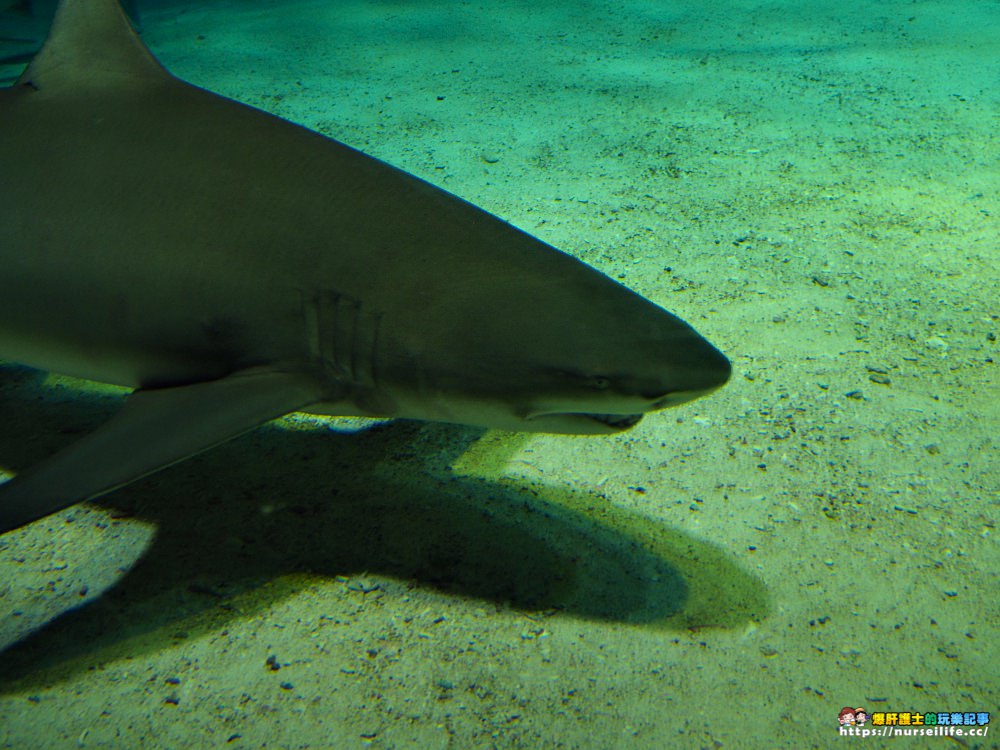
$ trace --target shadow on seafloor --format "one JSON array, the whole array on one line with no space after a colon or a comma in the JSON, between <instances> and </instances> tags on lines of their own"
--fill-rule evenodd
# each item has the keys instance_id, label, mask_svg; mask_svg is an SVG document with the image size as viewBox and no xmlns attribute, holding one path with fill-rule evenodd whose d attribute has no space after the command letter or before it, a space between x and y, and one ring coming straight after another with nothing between
<instances>
[{"instance_id":1,"label":"shadow on seafloor","mask_svg":"<svg viewBox=\"0 0 1000 750\"><path fill-rule=\"evenodd\" d=\"M732 563L713 545L651 522L592 493L554 489L517 480L454 475L454 461L484 434L480 429L399 420L352 434L269 425L107 495L95 504L156 524L156 537L140 561L98 599L64 613L4 651L0 693L92 666L94 662L161 647L172 638L224 628L226 623L263 609L304 585L295 574L324 577L380 574L454 595L473 597L522 610L668 628L738 627L767 615L767 596L759 581ZM0 414L8 428L0 434L0 465L20 470L106 420L121 403L121 395L88 393L47 386L43 372L0 364ZM530 437L511 434L490 450L508 452ZM32 425L37 440L11 431L10 425Z\"/></svg>"}]
</instances>

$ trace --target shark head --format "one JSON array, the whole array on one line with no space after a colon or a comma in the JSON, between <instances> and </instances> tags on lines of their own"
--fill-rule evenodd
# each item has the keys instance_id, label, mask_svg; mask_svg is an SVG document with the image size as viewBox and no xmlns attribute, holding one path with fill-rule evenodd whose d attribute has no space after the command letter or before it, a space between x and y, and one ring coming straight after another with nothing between
<instances>
[{"instance_id":1,"label":"shark head","mask_svg":"<svg viewBox=\"0 0 1000 750\"><path fill-rule=\"evenodd\" d=\"M683 403L712 392L726 382L732 369L727 358L681 319L588 266L533 238L524 238L530 252L497 258L488 269L468 269L471 276L449 275L450 285L439 288L395 325L393 352L407 352L406 358L384 361L380 374L390 381L401 416L512 430L574 434L609 434L633 427L644 414Z\"/></svg>"}]
</instances>

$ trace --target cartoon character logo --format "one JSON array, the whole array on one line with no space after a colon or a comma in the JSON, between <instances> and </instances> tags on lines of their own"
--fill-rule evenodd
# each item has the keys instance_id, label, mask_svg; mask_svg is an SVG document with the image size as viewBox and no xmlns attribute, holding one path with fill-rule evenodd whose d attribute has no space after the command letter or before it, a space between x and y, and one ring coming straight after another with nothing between
<instances>
[{"instance_id":1,"label":"cartoon character logo","mask_svg":"<svg viewBox=\"0 0 1000 750\"><path fill-rule=\"evenodd\" d=\"M843 707L839 713L839 723L843 726L854 726L856 721L855 709L850 707Z\"/></svg>"},{"instance_id":2,"label":"cartoon character logo","mask_svg":"<svg viewBox=\"0 0 1000 750\"><path fill-rule=\"evenodd\" d=\"M861 707L855 708L855 721L858 726L864 726L867 721L869 717L865 709Z\"/></svg>"}]
</instances>

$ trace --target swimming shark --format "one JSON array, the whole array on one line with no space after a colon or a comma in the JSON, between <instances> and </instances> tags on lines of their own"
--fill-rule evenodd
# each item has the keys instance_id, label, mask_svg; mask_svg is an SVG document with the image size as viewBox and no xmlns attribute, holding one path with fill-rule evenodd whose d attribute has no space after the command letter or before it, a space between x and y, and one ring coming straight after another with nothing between
<instances>
[{"instance_id":1,"label":"swimming shark","mask_svg":"<svg viewBox=\"0 0 1000 750\"><path fill-rule=\"evenodd\" d=\"M583 263L438 187L318 133L181 81L163 69L131 27L116 0L61 0L48 39L14 86L0 90L0 360L133 389L121 410L97 430L0 485L0 533L103 494L290 412L435 420L493 428L575 434L614 434L635 425L644 414L695 399L722 386L731 374L728 359L681 319Z\"/></svg>"}]
</instances>

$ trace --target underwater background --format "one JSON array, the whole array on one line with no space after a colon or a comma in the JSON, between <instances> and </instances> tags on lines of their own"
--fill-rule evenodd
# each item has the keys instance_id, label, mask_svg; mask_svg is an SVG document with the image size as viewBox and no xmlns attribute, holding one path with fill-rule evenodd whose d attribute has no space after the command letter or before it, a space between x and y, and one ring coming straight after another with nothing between
<instances>
[{"instance_id":1,"label":"underwater background","mask_svg":"<svg viewBox=\"0 0 1000 750\"><path fill-rule=\"evenodd\" d=\"M687 320L733 360L734 379L712 397L649 416L623 436L597 438L513 434L444 425L290 417L89 504L0 537L0 740L3 748L825 748L837 743L840 709L863 706L870 714L995 713L1000 705L997 518L1000 399L996 371L1000 254L1000 8L997 2L433 2L149 0L137 3L145 41L170 72L195 84L293 120L429 180L567 251ZM0 471L25 466L103 421L121 404L121 391L3 364L0 368ZM0 4L0 84L11 85L43 38L52 2ZM955 740L966 748L998 748L989 734Z\"/></svg>"}]
</instances>

